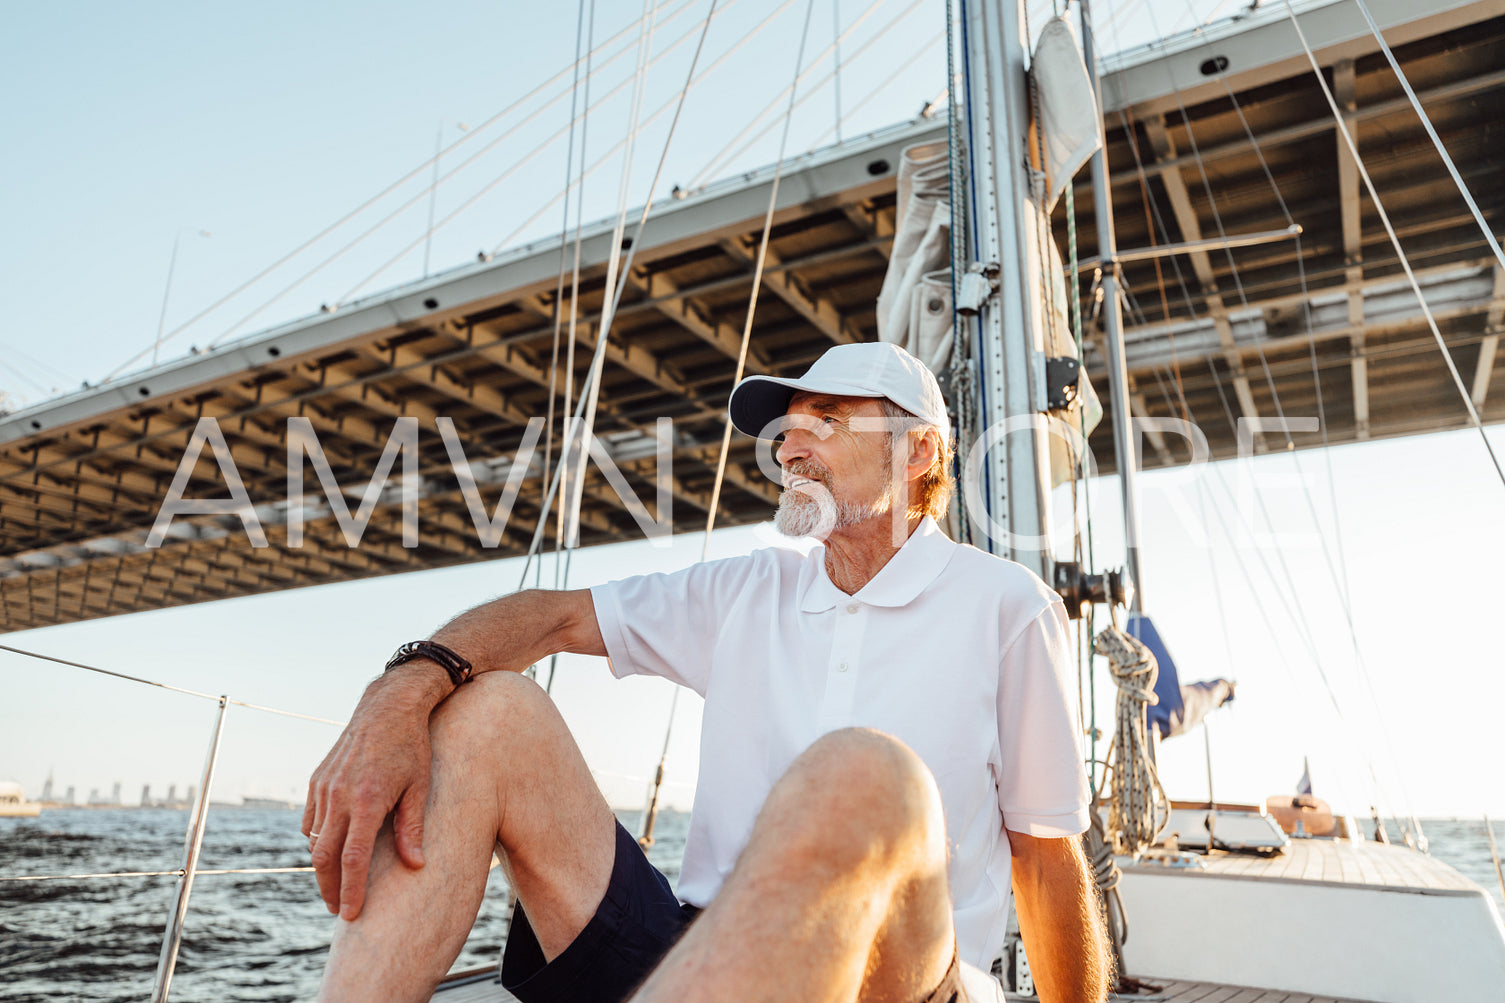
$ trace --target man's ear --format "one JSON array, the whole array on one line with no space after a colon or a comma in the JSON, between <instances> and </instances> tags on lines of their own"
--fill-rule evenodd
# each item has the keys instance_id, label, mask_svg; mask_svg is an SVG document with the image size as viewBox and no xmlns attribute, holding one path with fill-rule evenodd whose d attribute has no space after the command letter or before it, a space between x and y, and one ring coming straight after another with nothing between
<instances>
[{"instance_id":1,"label":"man's ear","mask_svg":"<svg viewBox=\"0 0 1505 1003\"><path fill-rule=\"evenodd\" d=\"M919 436L907 436L909 443L909 450L907 464L907 477L911 480L924 474L934 463L938 452L937 431L927 426L922 431Z\"/></svg>"}]
</instances>

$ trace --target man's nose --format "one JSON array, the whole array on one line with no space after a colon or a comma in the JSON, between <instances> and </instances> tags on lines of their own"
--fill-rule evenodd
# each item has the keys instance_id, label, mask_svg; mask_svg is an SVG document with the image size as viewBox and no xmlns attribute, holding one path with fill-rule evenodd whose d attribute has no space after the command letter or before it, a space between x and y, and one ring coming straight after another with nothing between
<instances>
[{"instance_id":1,"label":"man's nose","mask_svg":"<svg viewBox=\"0 0 1505 1003\"><path fill-rule=\"evenodd\" d=\"M811 432L798 428L790 428L785 431L776 451L776 458L781 465L787 467L790 462L807 457L810 453L810 444L814 437Z\"/></svg>"}]
</instances>

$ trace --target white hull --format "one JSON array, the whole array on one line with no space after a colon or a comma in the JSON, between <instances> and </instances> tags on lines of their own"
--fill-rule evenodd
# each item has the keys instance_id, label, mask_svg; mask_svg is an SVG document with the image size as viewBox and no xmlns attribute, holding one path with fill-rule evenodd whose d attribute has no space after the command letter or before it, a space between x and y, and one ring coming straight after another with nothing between
<instances>
[{"instance_id":1,"label":"white hull","mask_svg":"<svg viewBox=\"0 0 1505 1003\"><path fill-rule=\"evenodd\" d=\"M1270 858L1215 854L1204 868L1174 868L1122 859L1121 893L1131 929L1123 951L1126 971L1139 978L1212 982L1385 1003L1432 1003L1439 1000L1495 1001L1505 995L1505 930L1494 904L1480 888L1437 860L1397 846L1324 840L1294 840L1288 853Z\"/></svg>"}]
</instances>

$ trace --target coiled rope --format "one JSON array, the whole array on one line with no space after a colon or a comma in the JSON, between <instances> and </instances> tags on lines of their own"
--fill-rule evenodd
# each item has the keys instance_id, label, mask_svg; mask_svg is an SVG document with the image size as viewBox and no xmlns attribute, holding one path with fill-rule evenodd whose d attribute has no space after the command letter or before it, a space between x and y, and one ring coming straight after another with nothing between
<instances>
[{"instance_id":1,"label":"coiled rope","mask_svg":"<svg viewBox=\"0 0 1505 1003\"><path fill-rule=\"evenodd\" d=\"M1096 649L1108 658L1112 677L1118 689L1115 731L1108 754L1106 770L1110 795L1108 830L1114 834L1116 851L1134 855L1152 843L1168 816L1169 801L1160 782L1150 750L1146 716L1146 706L1159 702L1153 688L1158 674L1158 663L1145 644L1114 625L1105 628L1097 637Z\"/></svg>"}]
</instances>

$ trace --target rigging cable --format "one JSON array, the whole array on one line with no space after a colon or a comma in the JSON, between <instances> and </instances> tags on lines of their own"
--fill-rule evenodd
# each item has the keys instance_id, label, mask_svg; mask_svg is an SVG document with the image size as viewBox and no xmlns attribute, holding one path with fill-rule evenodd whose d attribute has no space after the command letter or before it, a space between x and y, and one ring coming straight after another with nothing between
<instances>
[{"instance_id":1,"label":"rigging cable","mask_svg":"<svg viewBox=\"0 0 1505 1003\"><path fill-rule=\"evenodd\" d=\"M559 129L521 159L493 178L436 224L436 229L444 227L458 217L518 169L528 163L565 133L567 127ZM360 290L398 262L417 245L414 241L400 251L342 295L337 302L342 306L350 302ZM693 26L650 59L644 53L638 62L645 68L656 64L674 51L695 33ZM637 84L638 74L628 79L634 82L631 118L635 124L634 128L639 131L654 119L638 124L642 97ZM624 80L594 104L600 105L621 91L629 81ZM622 140L607 153L608 158L628 140ZM645 21L652 21L645 8ZM729 6L734 0L727 0Z\"/></svg>"},{"instance_id":2,"label":"rigging cable","mask_svg":"<svg viewBox=\"0 0 1505 1003\"><path fill-rule=\"evenodd\" d=\"M680 92L679 102L639 219L632 244L621 267L615 270L623 277L617 284L615 297L607 288L602 314L598 322L595 351L574 416L574 423L580 423L586 411L588 397L594 397L593 388L599 381L614 312L626 284L626 277L647 224L655 190L660 179L685 98L699 78L694 76L694 63L692 63L690 80ZM532 559L538 552L547 519L541 518L538 522L526 557L519 588L525 586ZM556 467L541 508L543 512L549 511L559 488L564 464ZM590 421L581 426L582 473L591 438ZM696 61L702 49L716 5L713 0L712 7L702 25L702 34L696 49ZM612 250L613 264L622 258L621 238L615 238ZM622 228L626 213L625 204L618 217L618 233Z\"/></svg>"},{"instance_id":3,"label":"rigging cable","mask_svg":"<svg viewBox=\"0 0 1505 1003\"><path fill-rule=\"evenodd\" d=\"M805 20L795 62L795 82L789 89L790 101L786 112L778 159L773 177L755 265L732 389L742 380L750 344L751 335L784 164L798 81L814 7L814 0L807 0ZM638 842L645 848L652 845L658 803L681 687L676 686L673 691L662 751L645 816L644 828ZM708 512L701 554L702 563L707 559L727 463L733 426L728 408Z\"/></svg>"},{"instance_id":4,"label":"rigging cable","mask_svg":"<svg viewBox=\"0 0 1505 1003\"><path fill-rule=\"evenodd\" d=\"M963 112L957 95L964 91L956 63L955 8L952 0L947 0L946 21L947 88L947 199L949 211L949 281L950 285L952 350L949 371L950 393L956 416L958 442L973 441L972 386L970 379L970 349L972 342L957 306L959 299L959 277L970 258L966 226L958 226L958 220L966 217L966 186L963 182L965 153L959 125ZM964 492L956 492L957 543L971 543L971 525ZM960 472L962 461L958 458L953 461L953 477Z\"/></svg>"},{"instance_id":5,"label":"rigging cable","mask_svg":"<svg viewBox=\"0 0 1505 1003\"><path fill-rule=\"evenodd\" d=\"M748 133L770 112L782 102L786 92L781 90L741 132L724 146L722 151L697 173L687 187L693 191L704 185L711 176L731 165L779 124L777 117L749 138ZM868 39L847 58L849 63L857 59L921 5L925 0L916 0ZM916 47L910 59L887 75L888 82L896 79L939 38L941 33L937 32L925 43ZM838 70L832 69L815 81L805 95L796 102L796 107L815 97L823 85L834 78ZM847 28L847 33L851 32L881 5L882 0L877 0L860 18ZM812 149L834 131L834 127L827 127L809 148ZM811 73L824 56L824 51L807 68L804 75ZM866 98L852 109L857 112L866 102ZM869 98L881 88L874 88L867 93ZM733 145L740 142L740 146L733 149Z\"/></svg>"},{"instance_id":6,"label":"rigging cable","mask_svg":"<svg viewBox=\"0 0 1505 1003\"><path fill-rule=\"evenodd\" d=\"M246 281L166 334L160 341L170 340L271 273L410 180L431 167L436 158L428 158L406 174ZM564 77L573 68L567 66L499 112L489 118L474 130L463 134L453 143L441 151L441 155L451 152ZM151 349L143 349L140 353L123 363L104 378L109 380L131 365L148 355ZM637 24L633 21L603 43L599 49L604 49L623 36ZM666 21L690 5L694 0L685 0L681 7L668 17ZM659 9L670 5L667 0Z\"/></svg>"},{"instance_id":7,"label":"rigging cable","mask_svg":"<svg viewBox=\"0 0 1505 1003\"><path fill-rule=\"evenodd\" d=\"M1505 268L1505 253L1438 135L1431 121L1375 21L1364 0L1354 0L1404 91L1472 214L1501 268Z\"/></svg>"},{"instance_id":8,"label":"rigging cable","mask_svg":"<svg viewBox=\"0 0 1505 1003\"><path fill-rule=\"evenodd\" d=\"M1343 612L1355 661L1366 690L1381 734L1382 746L1390 770L1396 775L1401 786L1402 798L1415 829L1420 833L1420 822L1410 808L1409 787L1398 767L1390 730L1385 724L1368 665L1358 638L1353 614L1348 568L1343 543L1342 524L1338 513L1335 481L1330 453L1326 451L1328 436L1324 400L1321 386L1301 239L1299 233L1296 238L1296 263L1301 292L1314 389L1316 396L1336 542L1338 564L1335 568L1315 505L1305 483L1305 471L1295 451L1290 455L1303 487L1303 493L1319 540L1326 565ZM1262 149L1225 75L1220 73L1219 78L1256 156L1288 225L1295 222ZM1398 76L1401 70L1392 63Z\"/></svg>"},{"instance_id":9,"label":"rigging cable","mask_svg":"<svg viewBox=\"0 0 1505 1003\"><path fill-rule=\"evenodd\" d=\"M402 251L337 299L333 305L334 310L346 305L355 293L415 248L433 232L447 225L495 186L518 169L532 161L574 126L572 121L548 137L433 226L425 237L410 242ZM219 344L241 327L281 298L357 246L424 197L425 192L419 192L344 246L280 291L211 342L211 347ZM561 92L541 106L534 110L438 179L441 184L452 178L563 98L565 91ZM693 27L662 53L660 58L682 43L693 31ZM624 80L597 103L604 102L624 88L628 81ZM688 3L665 18L665 24L687 8ZM613 55L603 66L612 62L626 52L626 47Z\"/></svg>"},{"instance_id":10,"label":"rigging cable","mask_svg":"<svg viewBox=\"0 0 1505 1003\"><path fill-rule=\"evenodd\" d=\"M1304 642L1327 691L1328 698L1332 702L1340 720L1347 726L1330 681L1320 660L1311 631L1310 624L1306 620L1304 611L1298 602L1296 609L1296 615L1292 617L1290 605L1286 604L1284 594L1277 589L1277 596L1285 606L1289 622L1297 626ZM1120 118L1130 145L1141 182L1142 191L1149 192L1145 177L1145 172L1134 131L1123 112L1120 110ZM1222 387L1222 382L1216 368L1209 359L1208 365L1225 412L1232 427L1236 427L1227 399ZM1189 311L1195 316L1196 310L1192 303L1190 292L1175 257L1170 260L1184 299ZM1155 221L1164 235L1166 227L1156 202L1151 196L1150 203ZM1273 525L1265 508L1262 494L1257 493L1256 497L1267 528L1273 533ZM1284 566L1283 553L1281 559L1289 588L1295 595L1295 583L1288 567ZM1225 492L1232 499L1232 491L1223 479L1221 470L1214 466L1214 470ZM1372 763L1369 767L1371 775L1378 787L1378 778L1374 776ZM1266 572L1274 582L1274 576L1270 572L1268 564L1264 564ZM1188 409L1182 391L1182 410ZM1261 553L1260 559L1263 564L1265 559ZM1171 80L1172 87L1175 88L1175 81ZM1169 318L1167 318L1167 328L1169 331ZM1253 532L1246 525L1245 530ZM1178 384L1178 392L1183 389Z\"/></svg>"},{"instance_id":11,"label":"rigging cable","mask_svg":"<svg viewBox=\"0 0 1505 1003\"><path fill-rule=\"evenodd\" d=\"M693 191L704 184L708 176L722 168L725 162L733 160L780 122L780 118L776 117L748 143L734 150L764 119L782 105L787 105L785 98L832 53L837 50L842 39L854 32L883 5L884 0L873 0L857 19L839 36L810 62L792 83L774 95L759 113L752 118L736 136L720 146L722 150L694 175L686 187ZM855 58L879 37L916 8L923 0L916 1L887 23L877 36L870 38L851 58ZM825 82L833 78L834 69L820 79L795 106L814 96Z\"/></svg>"},{"instance_id":12,"label":"rigging cable","mask_svg":"<svg viewBox=\"0 0 1505 1003\"><path fill-rule=\"evenodd\" d=\"M628 210L632 163L641 123L641 113L654 25L647 12L652 0L645 0L645 27L640 37L639 51L619 185L618 206L604 284L605 295L609 298L598 332L600 346L605 347L617 300L613 295L619 281L625 286L627 271L621 268ZM597 410L605 352L600 351L593 362L593 377L587 392L585 417L578 456L572 458L575 468L568 505L569 511L566 546L572 549L578 546L580 507L583 501L584 478ZM645 217L651 205L653 190L651 186L643 207ZM668 143L663 150L667 155Z\"/></svg>"},{"instance_id":13,"label":"rigging cable","mask_svg":"<svg viewBox=\"0 0 1505 1003\"><path fill-rule=\"evenodd\" d=\"M1335 120L1335 125L1355 162L1361 177L1420 306L1473 426L1477 431L1501 482L1505 487L1505 472L1484 429L1478 413L1458 371L1399 239L1339 108L1328 83L1288 0L1283 0L1287 13Z\"/></svg>"},{"instance_id":14,"label":"rigging cable","mask_svg":"<svg viewBox=\"0 0 1505 1003\"><path fill-rule=\"evenodd\" d=\"M764 30L785 10L791 6L796 0L783 0L779 7L773 10L749 32L745 33L692 81L695 85L719 68L723 63ZM492 250L493 256L506 247L562 198L562 194L556 196L507 234ZM590 176L606 162L622 146L620 141L583 173L582 178ZM675 99L671 98L652 113L644 122L645 126L651 124L673 104ZM723 11L736 1L726 0Z\"/></svg>"},{"instance_id":15,"label":"rigging cable","mask_svg":"<svg viewBox=\"0 0 1505 1003\"><path fill-rule=\"evenodd\" d=\"M944 41L944 31L937 31L923 42L916 45L908 58L892 70L881 83L869 89L862 99L849 109L848 119L860 111L894 84L903 80L903 74L919 60L929 55L931 48ZM833 130L829 126L810 142L805 150L807 154L813 152L832 135ZM925 117L948 95L943 89L921 112L920 117ZM816 83L822 83L829 78L829 74ZM772 129L772 123L767 128Z\"/></svg>"},{"instance_id":16,"label":"rigging cable","mask_svg":"<svg viewBox=\"0 0 1505 1003\"><path fill-rule=\"evenodd\" d=\"M542 471L544 484L552 477L554 417L558 383L564 297L564 281L569 243L570 202L568 194L572 187L575 141L574 125L578 112L577 100L580 81L578 69L572 81L571 104L569 119L571 127L566 157L565 186L566 194L560 233L560 254L553 310L553 325L546 430L545 457ZM591 42L585 41L586 1L579 0L577 11L576 67L580 62L582 43L589 49ZM571 338L568 349L573 362L575 295L578 289L579 267L579 243L577 238L571 293ZM570 393L567 385L561 411L567 427L562 429L560 463L568 463L568 453L564 443L567 428ZM550 655L548 678L545 683L545 694L551 694L559 657L557 652ZM554 589L561 589L561 562L559 558L559 537L555 536ZM582 115L580 123L582 160L586 137L586 118ZM541 588L543 563L541 559L535 572L534 588ZM590 7L590 28L593 41L595 4L592 0ZM577 220L582 214L578 206L583 204L584 190L577 194ZM539 513L539 521L546 521L550 514L547 509ZM590 68L587 60L587 105ZM572 366L566 382L573 378ZM532 669L536 679L536 665Z\"/></svg>"}]
</instances>

